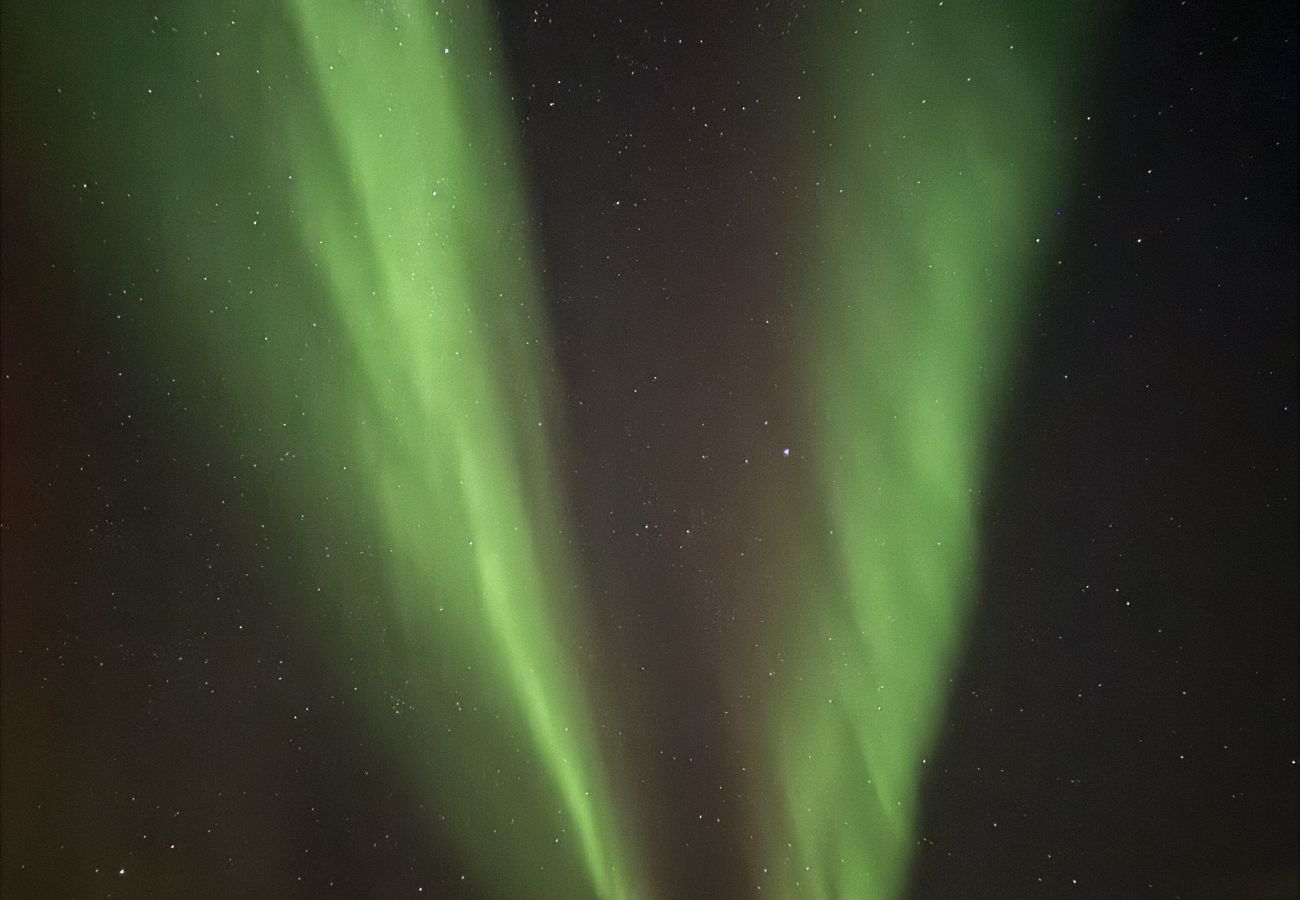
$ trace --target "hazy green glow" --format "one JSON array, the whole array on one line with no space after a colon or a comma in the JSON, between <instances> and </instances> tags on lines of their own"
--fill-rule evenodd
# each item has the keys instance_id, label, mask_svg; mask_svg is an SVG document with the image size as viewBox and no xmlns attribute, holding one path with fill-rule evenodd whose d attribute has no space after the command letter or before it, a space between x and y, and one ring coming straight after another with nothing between
<instances>
[{"instance_id":1,"label":"hazy green glow","mask_svg":"<svg viewBox=\"0 0 1300 900\"><path fill-rule=\"evenodd\" d=\"M488 670L487 679L519 709L527 739L553 784L569 833L555 841L575 840L591 889L598 897L630 897L634 878L599 767L593 720L572 661L573 648L556 639L566 620L573 577L553 533L559 525L546 458L543 331L532 322L536 293L518 199L508 111L494 86L467 78L459 59L487 65L486 28L465 9L449 24L422 3L404 2L369 11L300 0L295 16L334 143L322 149L308 128L293 141L304 245L326 275L330 299L354 343L361 388L358 437L367 448L367 468L376 482L395 568L407 579L402 606L404 629L438 636L428 645L443 668L447 657ZM519 860L520 846L466 833L466 851L492 869L517 869L503 884L537 891L549 878L520 866L554 849L536 845ZM499 746L512 727L450 734L481 771L486 760L520 748ZM510 793L495 800L470 800L512 811L511 820L536 814ZM415 661L414 671L437 678L430 661Z\"/></svg>"},{"instance_id":2,"label":"hazy green glow","mask_svg":"<svg viewBox=\"0 0 1300 900\"><path fill-rule=\"evenodd\" d=\"M780 628L794 633L769 701L769 754L763 761L778 786L762 807L767 851L756 879L768 897L893 898L906 886L925 762L942 710L969 603L977 554L976 516L991 424L1003 399L1004 373L1029 293L1031 275L1043 262L1050 225L1064 152L1059 126L1062 41L1078 40L1066 23L1036 20L1032 5L1019 12L999 5L873 3L836 12L820 75L820 198L801 309L809 310L805 359L816 416L808 452L824 504L823 540L793 539L787 548L785 579L792 609Z\"/></svg>"},{"instance_id":3,"label":"hazy green glow","mask_svg":"<svg viewBox=\"0 0 1300 900\"><path fill-rule=\"evenodd\" d=\"M69 236L76 266L102 282L103 319L130 336L140 354L121 367L185 405L195 426L180 452L197 469L232 467L229 507L195 509L199 520L238 506L234 526L276 535L257 592L234 586L229 604L273 601L307 661L319 657L337 681L328 701L367 752L392 752L402 777L379 784L374 773L345 769L330 780L424 813L428 832L409 837L421 870L463 879L475 896L646 897L599 745L602 732L619 730L579 666L586 661L577 573L571 566L550 454L549 357L518 184L515 138L500 54L484 4L261 2L6 6L6 52L21 83L6 84L6 134L19 134L51 220L79 223Z\"/></svg>"},{"instance_id":4,"label":"hazy green glow","mask_svg":"<svg viewBox=\"0 0 1300 900\"><path fill-rule=\"evenodd\" d=\"M408 777L389 790L413 792L475 891L498 896L647 898L615 781L600 759L600 699L580 675L581 630L549 453L548 363L500 68L483 12L416 3L238 2L228 5L16 5L6 11L6 54L24 54L5 90L7 133L22 135L52 221L73 221L74 263L103 281L104 321L119 322L141 349L135 378L192 405L198 444L177 452L241 461L232 497L264 489L270 502L242 504L241 516L279 509L275 531L300 537L300 557L267 561L289 573L277 607L291 624L345 625L328 638L304 629L303 653L326 657ZM822 520L786 529L781 543L790 614L769 636L783 650L762 726L745 734L755 781L756 876L765 896L891 898L903 887L913 844L918 791L963 625L977 546L975 523L984 457L1032 271L1041 264L1062 156L1060 84L1075 22L1043 22L1000 6L849 4L820 21L803 102L821 103L804 193L824 198L804 242L805 368L816 427L792 464L809 462ZM755 673L735 673L751 694Z\"/></svg>"}]
</instances>

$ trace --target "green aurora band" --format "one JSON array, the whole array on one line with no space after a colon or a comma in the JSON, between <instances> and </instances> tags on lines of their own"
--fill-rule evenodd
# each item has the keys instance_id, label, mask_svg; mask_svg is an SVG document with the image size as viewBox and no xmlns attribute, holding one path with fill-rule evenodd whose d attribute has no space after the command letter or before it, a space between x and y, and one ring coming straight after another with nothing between
<instances>
[{"instance_id":1,"label":"green aurora band","mask_svg":"<svg viewBox=\"0 0 1300 900\"><path fill-rule=\"evenodd\" d=\"M943 710L977 574L979 501L989 445L1036 269L1048 251L1054 191L1059 190L1069 139L1063 124L1065 61L1082 37L1077 13L1054 4L856 3L825 6L815 72L823 106L818 115L820 200L804 256L804 371L811 410L809 451L820 502L783 545L774 581L783 585L789 608L768 638L781 649L782 671L765 701L764 750L752 758L757 784L771 784L752 812L765 850L754 879L763 896L889 900L905 892L913 851L925 765Z\"/></svg>"},{"instance_id":2,"label":"green aurora band","mask_svg":"<svg viewBox=\"0 0 1300 900\"><path fill-rule=\"evenodd\" d=\"M85 269L122 286L139 331L138 368L166 374L176 393L198 399L216 437L282 516L275 529L300 540L302 577L323 585L317 592L289 588L276 605L356 700L362 726L381 734L440 845L458 848L452 866L473 890L496 896L634 898L649 897L598 741L619 728L588 674L578 574L569 557L561 492L548 441L558 428L546 333L519 187L513 119L491 21L479 3L440 8L413 0L360 4L302 1L276 5L45 8L29 5L6 13L7 45L32 80L6 85L6 130L45 138L56 159L32 164L50 180L36 195L67 196L68 170L107 199L88 207L75 195L62 217L90 221L104 240L76 247ZM53 109L36 109L25 98L48 95Z\"/></svg>"},{"instance_id":3,"label":"green aurora band","mask_svg":"<svg viewBox=\"0 0 1300 900\"><path fill-rule=\"evenodd\" d=\"M553 856L548 845L572 833L591 893L604 899L641 895L599 764L595 722L576 672L576 649L558 636L575 633L571 592L576 581L558 533L562 528L545 437L548 355L519 200L511 116L500 85L468 77L451 55L488 68L490 29L476 8L460 10L452 22L418 2L399 2L360 14L348 7L300 0L295 15L330 135L321 151L318 122L303 123L293 140L293 170L301 179L303 246L324 273L338 315L355 345L357 373L364 383L360 429L396 568L404 579L401 629L407 634L439 636L426 653L437 665L414 663L413 681L442 694L449 656L489 671L475 695L496 696L495 711L516 709L520 722L482 728L458 726L458 762L446 791L468 771L502 771L491 800L480 783L462 801L482 821L498 820L493 838L472 827L454 835L487 870L519 873L506 890L571 892L578 883L559 861L554 882L535 861ZM516 752L524 733L556 796L538 794L521 814L517 791L529 772L489 749L503 744ZM563 815L537 834L507 825L555 806Z\"/></svg>"}]
</instances>

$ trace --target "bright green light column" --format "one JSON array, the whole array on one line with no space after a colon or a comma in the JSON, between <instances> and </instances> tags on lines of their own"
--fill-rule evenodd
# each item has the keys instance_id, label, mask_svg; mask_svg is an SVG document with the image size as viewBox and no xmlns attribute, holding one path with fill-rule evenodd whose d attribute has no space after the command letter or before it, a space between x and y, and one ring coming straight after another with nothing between
<instances>
[{"instance_id":1,"label":"bright green light column","mask_svg":"<svg viewBox=\"0 0 1300 900\"><path fill-rule=\"evenodd\" d=\"M452 721L427 750L443 787L499 764L504 782L481 796L466 790L460 801L505 826L544 812L525 805L555 803L558 849L536 843L538 835L520 824L516 837L467 833L465 850L509 890L623 899L640 891L599 763L595 724L574 659L571 599L575 578L555 533L561 525L547 452L546 353L519 196L509 112L501 86L468 74L467 66L488 66L487 28L473 8L442 16L425 3L401 2L370 9L301 0L294 16L332 141L323 146L310 123L289 139L303 244L325 277L331 302L353 343L358 380L355 433L364 447L401 590L401 625L432 658L411 663L417 678L437 679L451 668L479 669L480 691L499 700L486 727ZM521 767L511 756L536 754L554 791L513 792ZM585 888L545 869L560 872L569 845L577 847L589 885ZM446 703L446 688L433 687L428 701ZM507 719L514 708L523 719L516 727Z\"/></svg>"},{"instance_id":2,"label":"bright green light column","mask_svg":"<svg viewBox=\"0 0 1300 900\"><path fill-rule=\"evenodd\" d=\"M116 366L182 410L194 433L175 437L174 465L196 471L193 519L239 530L269 555L246 563L262 575L218 595L233 630L241 604L267 603L305 670L328 672L321 703L292 717L303 744L326 706L343 740L355 728L359 760L388 760L387 778L341 756L327 784L396 809L412 871L380 873L392 884L450 882L475 897L646 898L606 750L621 723L599 693L583 625L580 578L571 561L551 446L558 433L544 313L538 301L503 66L484 4L264 2L145 4L15 4L6 7L5 136L17 135L39 210L66 243L69 263L113 347L133 348ZM339 804L286 787L276 809L330 809ZM211 572L194 572L193 591L208 590ZM219 470L230 474L216 487L204 480Z\"/></svg>"},{"instance_id":3,"label":"bright green light column","mask_svg":"<svg viewBox=\"0 0 1300 900\"><path fill-rule=\"evenodd\" d=\"M780 565L789 609L769 638L783 649L766 700L766 754L756 764L776 785L760 813L766 849L755 877L765 896L886 900L903 891L912 854L922 781L967 616L978 554L977 515L992 423L1005 399L1005 374L1032 288L1032 276L1044 263L1065 156L1062 95L1066 52L1080 37L1077 23L1039 11L1040 4L853 3L825 13L820 75L808 92L817 95L817 210L803 249L804 353L813 422L804 455L823 505L812 528L820 537L791 534Z\"/></svg>"}]
</instances>

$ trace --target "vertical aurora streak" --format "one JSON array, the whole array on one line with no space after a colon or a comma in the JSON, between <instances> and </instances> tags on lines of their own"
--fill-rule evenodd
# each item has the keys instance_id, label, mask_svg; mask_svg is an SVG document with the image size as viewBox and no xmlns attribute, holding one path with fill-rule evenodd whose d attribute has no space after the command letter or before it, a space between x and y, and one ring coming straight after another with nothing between
<instances>
[{"instance_id":1,"label":"vertical aurora streak","mask_svg":"<svg viewBox=\"0 0 1300 900\"><path fill-rule=\"evenodd\" d=\"M924 766L942 711L976 575L981 478L1004 383L1041 249L1035 241L1065 156L1061 117L1067 53L1081 39L1075 13L1035 4L929 5L872 3L834 7L821 33L838 35L820 53L820 196L805 273L805 371L813 404L811 446L817 492L824 502L803 534L788 539L778 578L791 604L769 638L782 649L783 670L767 700L768 753L754 762L774 786L754 813L767 848L755 878L765 896L889 899L904 892L914 843Z\"/></svg>"},{"instance_id":2,"label":"vertical aurora streak","mask_svg":"<svg viewBox=\"0 0 1300 900\"><path fill-rule=\"evenodd\" d=\"M137 299L139 366L203 401L210 435L264 489L286 542L301 541L297 588L276 601L285 623L304 627L304 649L332 667L361 727L378 732L405 777L387 791L413 795L436 846L421 849L471 890L495 896L647 897L601 756L600 734L618 726L597 716L598 690L583 678L580 578L572 564L548 441L561 424L552 416L549 354L519 186L514 129L489 16L479 3L437 9L419 2L336 4L304 0L282 5L203 6L14 10L11 26L38 88L61 99L50 111L14 104L9 124L44 138L52 184L113 185L89 215L103 240L76 247L80 264Z\"/></svg>"},{"instance_id":3,"label":"vertical aurora streak","mask_svg":"<svg viewBox=\"0 0 1300 900\"><path fill-rule=\"evenodd\" d=\"M469 666L486 664L507 708L514 704L572 831L591 891L601 898L632 897L629 860L599 767L593 718L571 660L574 649L560 638L575 614L566 593L577 582L553 533L560 523L546 458L545 333L535 322L537 299L519 199L508 110L497 86L466 77L456 58L488 61L487 28L475 7L461 10L452 24L418 3L398 3L361 15L305 0L296 4L298 28L337 155L321 151L309 126L293 141L292 168L302 176L302 245L325 273L336 311L354 342L361 387L359 440L365 445L396 567L408 581L401 613L405 631L436 636L435 648ZM491 849L475 834L465 853L481 858L487 869L523 871L509 843ZM477 733L461 759L501 756L500 742L514 727L497 736ZM506 795L497 801L512 822L533 812ZM548 879L531 872L511 889L534 888ZM432 682L438 667L416 663L416 671ZM529 857L545 856L540 843Z\"/></svg>"},{"instance_id":4,"label":"vertical aurora streak","mask_svg":"<svg viewBox=\"0 0 1300 900\"><path fill-rule=\"evenodd\" d=\"M337 312L353 339L363 388L360 439L365 445L397 567L409 580L402 611L403 627L417 634L438 634L437 648L469 665L485 665L515 706L572 831L592 893L603 898L631 897L628 858L599 767L594 722L561 633L574 614L567 593L575 582L560 542L547 535L560 525L545 457L545 331L536 324L530 248L516 224L522 222L508 110L497 86L468 78L454 58L488 61L487 27L472 6L442 20L420 3L398 3L360 15L324 3L298 2L297 22L338 158L319 150L308 128L294 141L293 168L303 176L303 245L325 274ZM511 871L509 844L489 850L478 834L465 849L493 869ZM500 755L499 740L479 733L464 754ZM546 878L530 873L521 884L534 887ZM501 815L517 801L501 797ZM428 680L436 668L415 664ZM511 822L531 811L515 807Z\"/></svg>"}]
</instances>

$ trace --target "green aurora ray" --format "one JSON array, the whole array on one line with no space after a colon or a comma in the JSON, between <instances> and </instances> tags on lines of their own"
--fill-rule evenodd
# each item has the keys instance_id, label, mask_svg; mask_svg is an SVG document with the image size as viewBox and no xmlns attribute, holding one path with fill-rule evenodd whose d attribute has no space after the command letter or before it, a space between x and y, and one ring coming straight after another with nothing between
<instances>
[{"instance_id":1,"label":"green aurora ray","mask_svg":"<svg viewBox=\"0 0 1300 900\"><path fill-rule=\"evenodd\" d=\"M648 896L600 743L619 729L588 673L578 573L572 564L550 434L559 433L546 332L520 191L513 121L488 11L476 3L439 8L412 0L357 4L302 1L278 5L22 7L6 13L7 46L31 80L6 85L6 127L53 148L32 167L49 181L32 193L66 197L69 170L106 199L89 208L74 196L63 218L93 221L103 239L77 247L83 268L115 282L140 335L138 365L198 402L225 448L284 515L275 528L301 541L301 565L321 592L289 590L276 605L337 675L365 723L389 747L439 843L458 850L453 866L473 889L497 896L636 898ZM48 95L51 108L34 108L25 98Z\"/></svg>"},{"instance_id":2,"label":"green aurora ray","mask_svg":"<svg viewBox=\"0 0 1300 900\"><path fill-rule=\"evenodd\" d=\"M428 651L438 665L414 664L417 681L441 693L447 656L487 669L498 712L515 707L519 722L461 731L453 782L474 771L500 771L492 798L480 784L462 801L481 818L495 817L504 841L475 828L464 850L493 869L528 874L510 889L534 891L549 882L539 866L507 862L524 837L525 860L548 859L547 838L575 842L591 892L602 898L632 897L633 869L600 772L595 722L573 661L579 651L559 637L575 632L571 593L576 580L557 532L563 528L545 437L548 356L519 196L510 112L498 84L469 78L450 56L489 64L488 27L473 7L441 19L424 4L402 1L359 15L345 7L302 0L296 4L298 28L329 131L324 153L313 121L291 140L293 168L303 182L301 217L304 245L323 273L340 319L354 343L358 377L364 382L361 438L397 568L403 575L402 631L438 637ZM558 805L561 819L540 835L507 825L525 816L515 792L529 772L491 749L507 739L514 754L524 733L557 797L535 796L532 814ZM556 896L577 887L560 863Z\"/></svg>"},{"instance_id":3,"label":"green aurora ray","mask_svg":"<svg viewBox=\"0 0 1300 900\"><path fill-rule=\"evenodd\" d=\"M979 501L988 448L1034 275L1050 245L1051 208L1069 141L1063 121L1065 61L1081 39L1078 14L1052 4L854 2L823 7L816 70L819 145L808 153L818 166L819 202L805 250L803 368L811 412L808 443L818 501L800 527L785 524L774 582L782 585L787 607L768 636L782 659L764 702L767 721L754 729L767 737L749 752L762 791L752 813L764 852L753 879L767 897L891 899L904 893L913 852L924 769L941 716L977 573Z\"/></svg>"}]
</instances>

